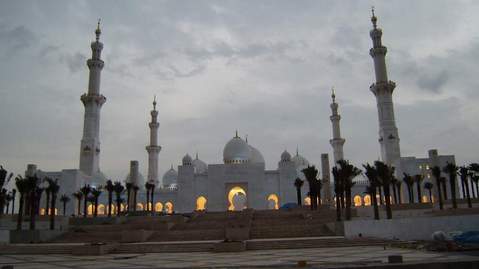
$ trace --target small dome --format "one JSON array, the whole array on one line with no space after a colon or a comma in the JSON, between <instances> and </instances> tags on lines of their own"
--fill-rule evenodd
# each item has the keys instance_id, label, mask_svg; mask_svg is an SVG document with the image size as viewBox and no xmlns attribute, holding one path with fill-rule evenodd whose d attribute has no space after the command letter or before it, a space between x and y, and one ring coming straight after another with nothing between
<instances>
[{"instance_id":1,"label":"small dome","mask_svg":"<svg viewBox=\"0 0 479 269\"><path fill-rule=\"evenodd\" d=\"M309 165L309 161L305 158L297 153L296 154L296 155L290 160L294 162L296 167L298 168L307 167Z\"/></svg>"},{"instance_id":2,"label":"small dome","mask_svg":"<svg viewBox=\"0 0 479 269\"><path fill-rule=\"evenodd\" d=\"M194 168L194 173L199 174L207 172L208 167L206 163L198 158L198 154L196 154L196 156L195 160L192 161L192 164Z\"/></svg>"},{"instance_id":3,"label":"small dome","mask_svg":"<svg viewBox=\"0 0 479 269\"><path fill-rule=\"evenodd\" d=\"M162 183L164 187L168 187L172 185L177 183L178 174L176 170L173 168L173 164L170 169L164 174L162 179Z\"/></svg>"},{"instance_id":4,"label":"small dome","mask_svg":"<svg viewBox=\"0 0 479 269\"><path fill-rule=\"evenodd\" d=\"M265 163L263 156L259 150L252 146L249 146L251 153L250 162L253 163Z\"/></svg>"},{"instance_id":5,"label":"small dome","mask_svg":"<svg viewBox=\"0 0 479 269\"><path fill-rule=\"evenodd\" d=\"M281 162L287 162L291 161L291 155L286 149L281 155Z\"/></svg>"},{"instance_id":6,"label":"small dome","mask_svg":"<svg viewBox=\"0 0 479 269\"><path fill-rule=\"evenodd\" d=\"M248 163L251 157L251 151L249 145L242 139L237 135L229 141L225 146L223 152L224 163L228 164L237 163Z\"/></svg>"},{"instance_id":7,"label":"small dome","mask_svg":"<svg viewBox=\"0 0 479 269\"><path fill-rule=\"evenodd\" d=\"M183 157L182 162L182 164L185 165L191 165L193 160L192 159L190 155L188 154L187 154Z\"/></svg>"}]
</instances>

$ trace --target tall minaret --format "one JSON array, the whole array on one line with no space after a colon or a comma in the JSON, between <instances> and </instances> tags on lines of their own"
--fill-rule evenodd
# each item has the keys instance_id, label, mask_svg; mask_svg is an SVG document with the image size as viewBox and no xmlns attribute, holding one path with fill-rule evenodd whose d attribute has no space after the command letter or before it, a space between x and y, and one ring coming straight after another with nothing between
<instances>
[{"instance_id":1,"label":"tall minaret","mask_svg":"<svg viewBox=\"0 0 479 269\"><path fill-rule=\"evenodd\" d=\"M374 13L374 9L372 9L372 15L371 20L374 28L369 32L373 42L373 48L370 49L370 54L374 61L374 65L376 80L377 81L370 86L370 89L376 97L377 102L379 125L379 141L381 148L381 157L384 162L390 165L399 166L400 156L399 136L395 121L392 94L396 84L388 79L385 60L385 56L387 52L387 48L383 46L381 41L382 33L381 29L377 28L377 19Z\"/></svg>"},{"instance_id":2,"label":"tall minaret","mask_svg":"<svg viewBox=\"0 0 479 269\"><path fill-rule=\"evenodd\" d=\"M158 111L156 109L156 95L153 102L153 109L150 114L151 114L151 122L149 123L150 131L150 145L146 146L146 149L148 153L148 178L147 176L149 182L154 182L158 186L159 182L158 171L158 159L161 148L158 144L158 134L159 124L157 120L158 115Z\"/></svg>"},{"instance_id":3,"label":"tall minaret","mask_svg":"<svg viewBox=\"0 0 479 269\"><path fill-rule=\"evenodd\" d=\"M340 121L341 117L338 113L338 105L335 100L335 94L334 89L333 87L331 96L332 98L332 102L330 106L332 111L332 116L331 114L330 119L332 123L332 127L333 137L330 141L331 146L333 147L333 151L334 163L335 165L340 159L341 161L344 157L343 152L343 146L345 142L345 139L341 138L340 131Z\"/></svg>"},{"instance_id":4,"label":"tall minaret","mask_svg":"<svg viewBox=\"0 0 479 269\"><path fill-rule=\"evenodd\" d=\"M100 112L102 105L106 102L106 98L100 94L100 85L101 71L105 63L101 59L101 52L103 48L103 44L99 40L101 32L100 27L100 19L95 32L96 36L96 41L91 42L92 58L87 60L87 65L90 71L89 76L88 92L80 97L85 108L83 134L81 142L80 157L80 170L84 172L87 176L92 176L100 171L99 165L100 147L99 132L100 134Z\"/></svg>"}]
</instances>

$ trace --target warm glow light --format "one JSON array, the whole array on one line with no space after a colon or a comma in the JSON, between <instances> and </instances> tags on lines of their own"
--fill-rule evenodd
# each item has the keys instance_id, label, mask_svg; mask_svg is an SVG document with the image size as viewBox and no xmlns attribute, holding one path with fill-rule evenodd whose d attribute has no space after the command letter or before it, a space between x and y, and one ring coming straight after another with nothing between
<instances>
[{"instance_id":1,"label":"warm glow light","mask_svg":"<svg viewBox=\"0 0 479 269\"><path fill-rule=\"evenodd\" d=\"M140 210L140 211L144 209L144 207L142 203L137 203L136 208L136 210Z\"/></svg>"},{"instance_id":2,"label":"warm glow light","mask_svg":"<svg viewBox=\"0 0 479 269\"><path fill-rule=\"evenodd\" d=\"M162 212L163 210L163 204L161 202L157 202L155 205L155 211L158 212Z\"/></svg>"},{"instance_id":3,"label":"warm glow light","mask_svg":"<svg viewBox=\"0 0 479 269\"><path fill-rule=\"evenodd\" d=\"M271 209L279 209L279 199L277 195L275 194L270 194L267 199L268 202L273 201L274 203L274 204L273 208L268 208ZM269 207L269 204L268 205Z\"/></svg>"},{"instance_id":4,"label":"warm glow light","mask_svg":"<svg viewBox=\"0 0 479 269\"><path fill-rule=\"evenodd\" d=\"M371 206L371 197L368 193L368 195L365 195L363 199L364 205L367 206Z\"/></svg>"},{"instance_id":5,"label":"warm glow light","mask_svg":"<svg viewBox=\"0 0 479 269\"><path fill-rule=\"evenodd\" d=\"M196 203L196 210L199 211L205 210L206 208L207 199L203 196L201 196L197 198Z\"/></svg>"},{"instance_id":6,"label":"warm glow light","mask_svg":"<svg viewBox=\"0 0 479 269\"><path fill-rule=\"evenodd\" d=\"M173 212L173 203L171 202L166 202L165 205L166 210L168 214L172 214Z\"/></svg>"},{"instance_id":7,"label":"warm glow light","mask_svg":"<svg viewBox=\"0 0 479 269\"><path fill-rule=\"evenodd\" d=\"M233 200L234 196L241 194L245 196L246 198L246 193L242 187L236 186L231 189L228 195L228 201L229 203L228 210L237 210L234 205ZM246 207L247 206L243 207L246 208Z\"/></svg>"},{"instance_id":8,"label":"warm glow light","mask_svg":"<svg viewBox=\"0 0 479 269\"><path fill-rule=\"evenodd\" d=\"M361 196L357 195L355 196L354 197L354 206L358 207L361 206L362 206L362 201Z\"/></svg>"},{"instance_id":9,"label":"warm glow light","mask_svg":"<svg viewBox=\"0 0 479 269\"><path fill-rule=\"evenodd\" d=\"M309 196L305 198L304 201L304 205L309 206L311 205L311 200Z\"/></svg>"}]
</instances>

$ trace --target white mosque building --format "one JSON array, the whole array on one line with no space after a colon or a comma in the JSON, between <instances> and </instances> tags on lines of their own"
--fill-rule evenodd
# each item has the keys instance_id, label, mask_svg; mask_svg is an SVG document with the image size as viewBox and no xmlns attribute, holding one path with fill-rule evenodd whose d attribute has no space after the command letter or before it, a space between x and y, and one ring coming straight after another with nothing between
<instances>
[{"instance_id":1,"label":"white mosque building","mask_svg":"<svg viewBox=\"0 0 479 269\"><path fill-rule=\"evenodd\" d=\"M159 127L156 97L151 111L150 134L150 143L146 148L148 155L148 174L145 180L138 169L139 165L137 161L132 161L125 182L130 182L140 187L136 208L141 211L145 206L145 196L144 185L147 180L156 186L153 209L158 212L191 212L195 210L223 211L228 210L241 210L245 208L264 209L277 209L288 203L296 203L297 199L294 182L298 177L304 179L301 170L309 165L309 161L297 152L294 156L285 150L278 158L278 167L267 171L262 153L258 149L236 134L225 145L223 151L223 164L207 164L196 155L194 159L186 153L176 171L173 166L163 175L161 181L158 172L159 155L162 147L158 144L158 133ZM100 83L101 71L104 65L101 55L103 45L100 41L101 30L99 24L95 32L96 40L91 43L92 57L86 62L90 70L88 92L80 97L85 108L83 137L81 141L79 169L67 169L57 172L44 172L37 169L35 165L28 165L26 174L58 178L61 186L60 193L70 195L80 189L85 183L95 187L104 186L106 179L100 169L100 110L106 99L100 92ZM388 80L385 57L387 50L381 43L382 31L377 26L377 19L373 14L372 18L373 28L370 33L373 43L370 54L374 62L376 81L370 88L377 100L379 127L379 139L381 158L384 162L395 166L400 176L404 171L412 174L423 173L427 182L430 178L429 167L455 161L453 155L441 156L435 150L430 150L428 158L418 159L414 157L401 157L400 153L398 129L395 122L392 94L396 84ZM345 159L343 149L346 140L341 137L339 107L333 89L331 106L332 138L329 143L332 145L334 165L338 160ZM320 173L323 183L323 201L327 203L333 201L332 191L333 185L330 181L330 164L329 157L327 153L321 155L321 166ZM364 178L358 178L353 189L353 205L358 206L369 206L372 200L364 193L367 183ZM106 195L101 195L99 213L105 213ZM308 185L306 181L302 189L302 196L307 204ZM68 214L73 214L76 206L74 201L68 204ZM407 193L403 184L403 196Z\"/></svg>"}]
</instances>

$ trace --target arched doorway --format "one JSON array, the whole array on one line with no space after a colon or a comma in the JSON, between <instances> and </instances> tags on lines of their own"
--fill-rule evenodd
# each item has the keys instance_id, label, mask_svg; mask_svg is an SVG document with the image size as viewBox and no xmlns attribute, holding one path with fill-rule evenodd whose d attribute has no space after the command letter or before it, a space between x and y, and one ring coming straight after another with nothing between
<instances>
[{"instance_id":1,"label":"arched doorway","mask_svg":"<svg viewBox=\"0 0 479 269\"><path fill-rule=\"evenodd\" d=\"M354 206L357 207L362 206L362 201L361 196L357 195L355 195L353 200L354 202Z\"/></svg>"},{"instance_id":2,"label":"arched doorway","mask_svg":"<svg viewBox=\"0 0 479 269\"><path fill-rule=\"evenodd\" d=\"M161 202L157 202L155 205L155 211L158 212L162 212L163 210L163 204Z\"/></svg>"},{"instance_id":3,"label":"arched doorway","mask_svg":"<svg viewBox=\"0 0 479 269\"><path fill-rule=\"evenodd\" d=\"M169 201L165 203L165 207L166 213L171 214L173 213L173 203Z\"/></svg>"},{"instance_id":4,"label":"arched doorway","mask_svg":"<svg viewBox=\"0 0 479 269\"><path fill-rule=\"evenodd\" d=\"M311 204L311 199L308 195L305 199L304 197L304 205L306 206L310 206Z\"/></svg>"},{"instance_id":5,"label":"arched doorway","mask_svg":"<svg viewBox=\"0 0 479 269\"><path fill-rule=\"evenodd\" d=\"M371 206L371 196L368 194L364 196L363 201L365 206Z\"/></svg>"},{"instance_id":6,"label":"arched doorway","mask_svg":"<svg viewBox=\"0 0 479 269\"><path fill-rule=\"evenodd\" d=\"M277 195L275 194L270 194L267 199L268 205L268 209L279 209L279 199Z\"/></svg>"},{"instance_id":7,"label":"arched doorway","mask_svg":"<svg viewBox=\"0 0 479 269\"><path fill-rule=\"evenodd\" d=\"M136 208L136 210L141 211L145 210L144 209L144 207L142 203L137 203Z\"/></svg>"},{"instance_id":8,"label":"arched doorway","mask_svg":"<svg viewBox=\"0 0 479 269\"><path fill-rule=\"evenodd\" d=\"M228 210L233 211L240 211L246 208L247 208L247 197L246 193L244 189L238 186L235 186L229 191L228 196L228 200L229 204L228 206Z\"/></svg>"},{"instance_id":9,"label":"arched doorway","mask_svg":"<svg viewBox=\"0 0 479 269\"><path fill-rule=\"evenodd\" d=\"M105 213L105 205L101 204L99 204L98 207L98 215L104 215Z\"/></svg>"},{"instance_id":10,"label":"arched doorway","mask_svg":"<svg viewBox=\"0 0 479 269\"><path fill-rule=\"evenodd\" d=\"M199 196L196 201L196 210L198 211L202 211L206 209L207 199L203 196Z\"/></svg>"}]
</instances>

